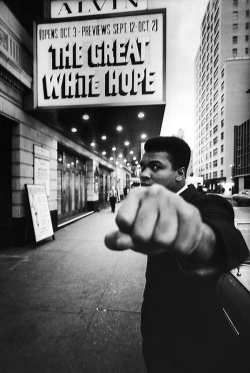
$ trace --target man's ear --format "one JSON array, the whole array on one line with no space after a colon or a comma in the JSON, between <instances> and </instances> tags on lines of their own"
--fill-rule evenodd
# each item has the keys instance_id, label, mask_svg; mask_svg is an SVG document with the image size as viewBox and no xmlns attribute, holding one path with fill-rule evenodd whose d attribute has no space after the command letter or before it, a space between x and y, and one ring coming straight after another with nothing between
<instances>
[{"instance_id":1,"label":"man's ear","mask_svg":"<svg viewBox=\"0 0 250 373\"><path fill-rule=\"evenodd\" d=\"M182 167L177 170L177 175L176 177L177 181L181 181L181 180L185 179L185 173L186 175L185 167Z\"/></svg>"}]
</instances>

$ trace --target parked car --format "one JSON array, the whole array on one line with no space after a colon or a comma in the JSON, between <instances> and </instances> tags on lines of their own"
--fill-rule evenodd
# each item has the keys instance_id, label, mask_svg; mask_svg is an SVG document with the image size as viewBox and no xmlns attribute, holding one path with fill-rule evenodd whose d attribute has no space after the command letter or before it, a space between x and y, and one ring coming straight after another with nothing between
<instances>
[{"instance_id":1,"label":"parked car","mask_svg":"<svg viewBox=\"0 0 250 373\"><path fill-rule=\"evenodd\" d=\"M217 293L220 305L225 317L226 318L234 333L238 343L242 344L242 349L246 345L248 345L250 334L250 255L240 266L221 276L218 281L217 286ZM246 350L246 356L249 356L249 351Z\"/></svg>"},{"instance_id":2,"label":"parked car","mask_svg":"<svg viewBox=\"0 0 250 373\"><path fill-rule=\"evenodd\" d=\"M232 200L237 202L238 205L250 205L250 189L245 189L243 190L237 194L232 195Z\"/></svg>"}]
</instances>

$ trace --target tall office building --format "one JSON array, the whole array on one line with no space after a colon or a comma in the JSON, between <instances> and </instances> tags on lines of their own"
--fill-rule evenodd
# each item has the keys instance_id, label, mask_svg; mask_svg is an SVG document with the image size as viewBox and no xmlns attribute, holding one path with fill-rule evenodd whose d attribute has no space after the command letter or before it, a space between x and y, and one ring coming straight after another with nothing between
<instances>
[{"instance_id":1,"label":"tall office building","mask_svg":"<svg viewBox=\"0 0 250 373\"><path fill-rule=\"evenodd\" d=\"M234 156L234 126L238 126L250 119L250 95L246 93L250 87L250 65L249 42L250 7L249 0L209 0L201 26L201 40L195 60L195 114L196 118L195 133L194 172L196 176L203 176L205 186L215 192L221 192L224 187L226 193L230 194L235 190L233 182Z\"/></svg>"}]
</instances>

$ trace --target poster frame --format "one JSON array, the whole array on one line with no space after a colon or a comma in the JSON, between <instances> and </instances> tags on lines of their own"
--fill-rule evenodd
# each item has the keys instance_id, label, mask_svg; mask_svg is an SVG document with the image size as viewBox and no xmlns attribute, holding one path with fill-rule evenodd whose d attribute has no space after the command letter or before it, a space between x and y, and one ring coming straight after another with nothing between
<instances>
[{"instance_id":1,"label":"poster frame","mask_svg":"<svg viewBox=\"0 0 250 373\"><path fill-rule=\"evenodd\" d=\"M33 226L35 242L37 243L47 238L52 237L53 240L55 240L51 217L50 213L48 200L46 190L46 186L43 184L25 184L26 193L27 193L28 202L30 210L30 214ZM32 204L31 198L32 194L32 191L34 191L39 195L43 197L45 202L45 206L43 203L43 209L45 208L42 213L44 218L46 218L46 223L44 228L40 232L38 228L37 218L39 215L39 210L41 207L38 202L35 207ZM36 214L35 209L36 208L37 212ZM40 213L41 215L41 210Z\"/></svg>"}]
</instances>

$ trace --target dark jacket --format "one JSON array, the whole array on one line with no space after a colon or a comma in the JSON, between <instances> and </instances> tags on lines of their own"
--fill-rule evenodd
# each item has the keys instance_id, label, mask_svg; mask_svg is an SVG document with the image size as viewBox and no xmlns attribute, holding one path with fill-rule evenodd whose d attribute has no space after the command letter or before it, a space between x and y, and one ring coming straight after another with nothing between
<instances>
[{"instance_id":1,"label":"dark jacket","mask_svg":"<svg viewBox=\"0 0 250 373\"><path fill-rule=\"evenodd\" d=\"M176 372L184 373L181 362L183 358L192 373L196 372L193 365L197 363L197 372L217 372L214 367L215 362L223 356L222 349L228 354L224 340L232 337L217 299L216 288L217 280L220 273L213 277L203 278L196 276L188 276L181 271L175 256L167 253L148 257L146 273L146 281L142 311L142 323L141 327L143 339L143 352L146 360L155 359L158 365L163 360L161 369L164 373L164 363L165 359L176 367ZM185 200L198 208L203 221L214 229L219 245L218 244L221 271L227 271L242 263L249 251L241 234L234 226L234 212L230 203L220 196L206 195L200 193L193 187L189 187L181 195ZM201 370L201 365L207 360L207 370ZM175 372L170 364L169 371ZM210 352L216 350L215 356ZM157 372L157 368L151 372ZM178 360L178 364L173 362Z\"/></svg>"}]
</instances>

